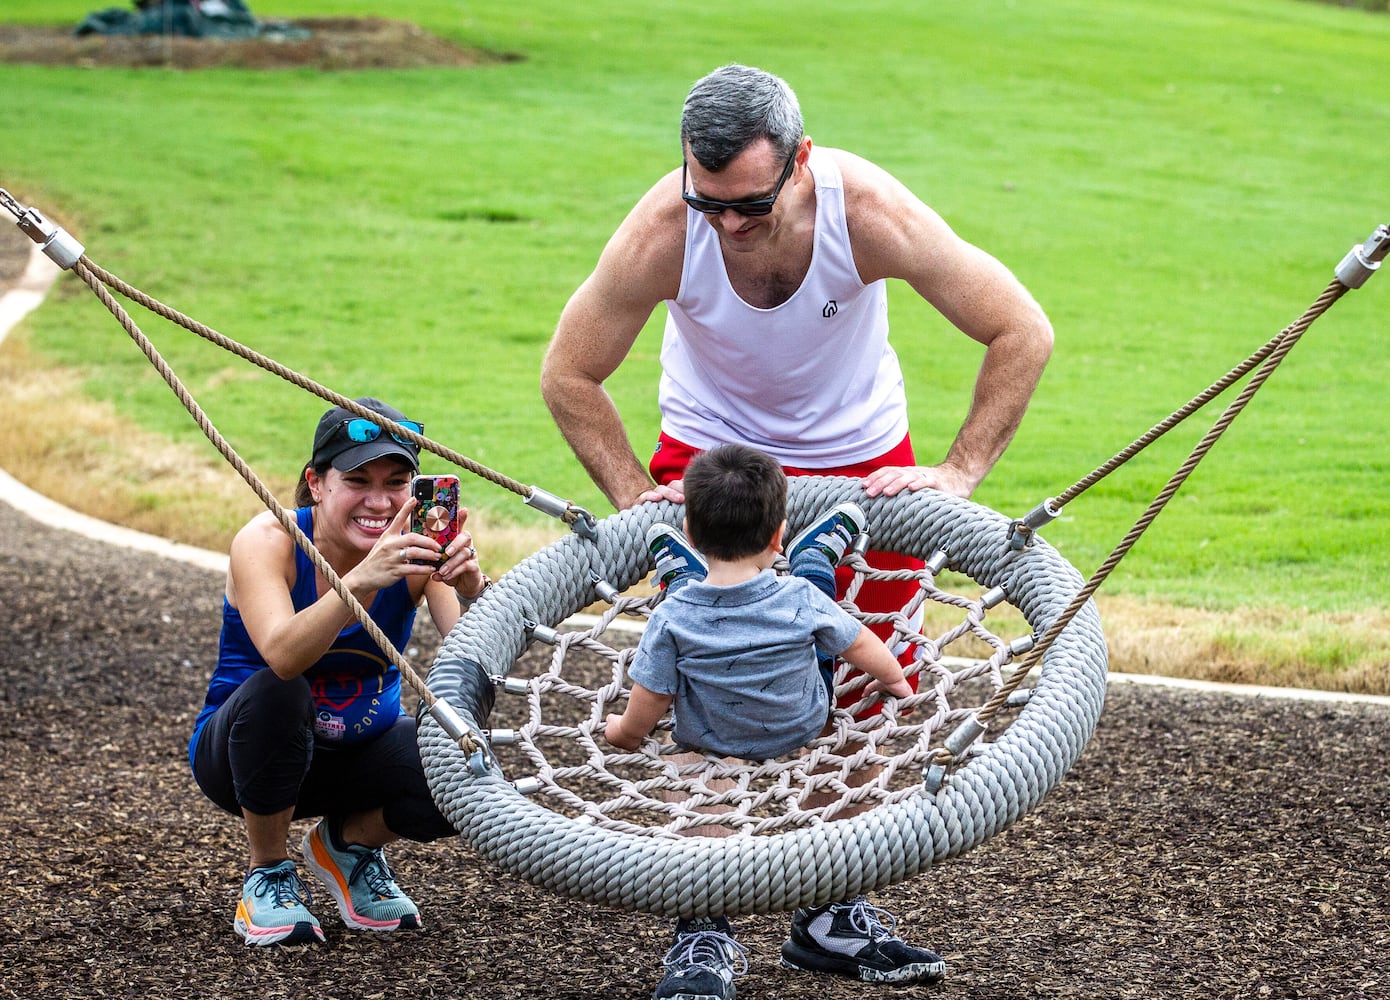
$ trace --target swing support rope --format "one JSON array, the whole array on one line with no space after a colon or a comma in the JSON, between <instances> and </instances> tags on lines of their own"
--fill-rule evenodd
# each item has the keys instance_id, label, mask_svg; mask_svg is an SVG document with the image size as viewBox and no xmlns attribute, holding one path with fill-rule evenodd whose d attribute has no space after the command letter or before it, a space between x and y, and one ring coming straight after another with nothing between
<instances>
[{"instance_id":1,"label":"swing support rope","mask_svg":"<svg viewBox=\"0 0 1390 1000\"><path fill-rule=\"evenodd\" d=\"M978 727L986 728L1050 646L1121 561L1317 318L1349 291L1363 286L1390 252L1390 224L1382 224L1362 244L1353 246L1335 269L1335 277L1302 315L1225 375L1063 493L1048 500L1011 526L1010 546L1017 551L1030 543L1035 530L1058 516L1062 508L1225 391L1251 371L1255 372L1118 544L989 701L978 711Z\"/></svg>"},{"instance_id":2,"label":"swing support rope","mask_svg":"<svg viewBox=\"0 0 1390 1000\"><path fill-rule=\"evenodd\" d=\"M568 524L574 532L593 542L596 538L596 518L584 509L536 487L522 484L399 424L242 345L131 286L91 261L76 238L31 207L23 206L0 187L0 206L14 214L18 225L61 268L75 271L132 337L212 443L271 510L422 699L428 711L461 748L475 757L474 769L485 769L483 745L448 703L436 697L385 636L277 500L216 429L196 401L120 304L107 292L108 287L162 317L304 389L354 413L476 475L521 496L527 504ZM1011 525L1009 547L1017 551L1030 545L1036 531L1056 518L1062 509L1251 372L1255 373L1131 528L976 716L974 730L983 732L1050 647L1118 565L1314 321L1348 291L1362 286L1390 253L1390 224L1380 225L1362 244L1353 246L1337 266L1334 279L1303 315L1215 382L1068 489L1042 503Z\"/></svg>"},{"instance_id":3,"label":"swing support rope","mask_svg":"<svg viewBox=\"0 0 1390 1000\"><path fill-rule=\"evenodd\" d=\"M122 305L111 294L108 287L162 317L304 389L440 456L444 459L522 497L527 504L567 523L579 535L591 537L596 520L589 512L535 486L526 486L478 463L242 345L127 284L87 258L83 244L32 207L23 206L0 187L0 205L14 215L18 226L57 265L78 275L127 332L212 444L252 489L309 558L372 639L421 698L424 708L481 768L485 766L483 744L448 702L436 697L406 658L398 651L288 512L212 423L190 392Z\"/></svg>"}]
</instances>

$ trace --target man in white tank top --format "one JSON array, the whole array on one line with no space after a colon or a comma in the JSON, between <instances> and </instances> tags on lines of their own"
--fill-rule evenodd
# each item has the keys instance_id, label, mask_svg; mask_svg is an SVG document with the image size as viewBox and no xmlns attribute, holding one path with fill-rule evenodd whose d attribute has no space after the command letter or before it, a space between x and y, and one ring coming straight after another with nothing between
<instances>
[{"instance_id":1,"label":"man in white tank top","mask_svg":"<svg viewBox=\"0 0 1390 1000\"><path fill-rule=\"evenodd\" d=\"M684 163L657 181L619 225L591 274L566 304L544 362L541 391L558 426L595 483L618 509L661 499L683 502L681 471L694 453L725 441L751 445L777 457L790 474L860 475L868 497L931 488L968 498L996 462L1015 433L1052 349L1052 330L1041 308L1001 262L958 237L937 214L881 168L844 150L812 147L793 91L779 77L731 64L698 81L687 96L681 124ZM902 373L888 339L885 280L902 279L962 332L985 347L968 414L943 460L918 466L910 443ZM931 982L945 975L939 956L894 937L884 912L858 898L795 913L782 957L787 966L883 982ZM660 389L661 435L648 468L639 461L603 382L620 366L654 309L667 305ZM655 997L730 997L739 950L726 919L681 920ZM905 601L886 599L882 609L899 610Z\"/></svg>"}]
</instances>

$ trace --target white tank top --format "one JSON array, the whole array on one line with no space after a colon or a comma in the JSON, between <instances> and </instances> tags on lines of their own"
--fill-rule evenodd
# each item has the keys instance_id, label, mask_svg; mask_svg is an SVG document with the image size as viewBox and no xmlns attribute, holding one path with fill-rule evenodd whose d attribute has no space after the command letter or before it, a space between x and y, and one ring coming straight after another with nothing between
<instances>
[{"instance_id":1,"label":"white tank top","mask_svg":"<svg viewBox=\"0 0 1390 1000\"><path fill-rule=\"evenodd\" d=\"M669 301L662 351L659 402L665 433L700 450L731 441L761 448L785 466L826 469L867 460L887 452L905 437L908 427L902 372L888 339L886 290L882 279L866 286L857 273L849 243L840 170L828 151L813 146L808 164L815 183L816 211L813 259L804 281L787 301L769 310L752 307L732 289L715 229L698 213L688 208L685 254L678 298Z\"/></svg>"}]
</instances>

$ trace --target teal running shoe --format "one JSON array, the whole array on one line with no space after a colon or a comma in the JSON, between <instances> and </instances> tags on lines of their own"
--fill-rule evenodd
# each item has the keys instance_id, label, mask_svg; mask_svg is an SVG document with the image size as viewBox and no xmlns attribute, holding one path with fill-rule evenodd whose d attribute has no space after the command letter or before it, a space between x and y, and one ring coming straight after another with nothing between
<instances>
[{"instance_id":1,"label":"teal running shoe","mask_svg":"<svg viewBox=\"0 0 1390 1000\"><path fill-rule=\"evenodd\" d=\"M325 939L319 922L308 908L311 898L292 861L286 860L273 865L255 868L246 876L234 921L234 930L250 946L286 945L320 943Z\"/></svg>"},{"instance_id":2,"label":"teal running shoe","mask_svg":"<svg viewBox=\"0 0 1390 1000\"><path fill-rule=\"evenodd\" d=\"M418 929L421 925L418 908L396 883L381 848L369 848L353 844L339 849L330 831L326 820L322 820L305 835L302 846L305 862L332 894L345 924L353 928L382 932L400 929Z\"/></svg>"}]
</instances>

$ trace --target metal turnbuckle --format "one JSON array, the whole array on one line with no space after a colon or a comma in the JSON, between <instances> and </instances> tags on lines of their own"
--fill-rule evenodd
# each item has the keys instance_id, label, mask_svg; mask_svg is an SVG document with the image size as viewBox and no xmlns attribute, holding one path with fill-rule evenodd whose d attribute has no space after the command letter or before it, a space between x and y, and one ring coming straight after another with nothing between
<instances>
[{"instance_id":1,"label":"metal turnbuckle","mask_svg":"<svg viewBox=\"0 0 1390 1000\"><path fill-rule=\"evenodd\" d=\"M16 217L18 227L36 243L40 245L44 254L64 270L70 269L82 258L86 248L64 229L45 217L38 210L21 205L5 189L0 189L0 203Z\"/></svg>"},{"instance_id":2,"label":"metal turnbuckle","mask_svg":"<svg viewBox=\"0 0 1390 1000\"><path fill-rule=\"evenodd\" d=\"M1335 272L1336 278L1348 289L1360 288L1380 266L1381 262L1390 252L1390 225L1380 225L1363 244L1353 247L1338 265Z\"/></svg>"}]
</instances>

